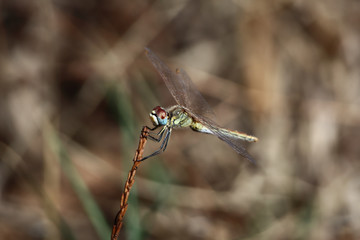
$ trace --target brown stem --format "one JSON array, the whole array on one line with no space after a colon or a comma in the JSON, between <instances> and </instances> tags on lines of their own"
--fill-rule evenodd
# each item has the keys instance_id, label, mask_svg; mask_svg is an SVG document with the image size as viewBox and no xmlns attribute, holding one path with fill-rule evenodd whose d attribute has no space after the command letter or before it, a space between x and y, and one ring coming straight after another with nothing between
<instances>
[{"instance_id":1,"label":"brown stem","mask_svg":"<svg viewBox=\"0 0 360 240\"><path fill-rule=\"evenodd\" d=\"M144 126L141 132L141 133L137 150L136 149L135 155L133 161L133 165L128 175L128 177L124 187L124 190L121 198L120 209L116 215L113 227L111 236L111 240L117 240L119 234L122 226L123 224L123 219L127 209L128 204L127 203L130 192L135 180L135 175L138 167L141 163L140 159L142 159L142 157L147 139L148 134L149 136L149 129L145 126Z\"/></svg>"}]
</instances>

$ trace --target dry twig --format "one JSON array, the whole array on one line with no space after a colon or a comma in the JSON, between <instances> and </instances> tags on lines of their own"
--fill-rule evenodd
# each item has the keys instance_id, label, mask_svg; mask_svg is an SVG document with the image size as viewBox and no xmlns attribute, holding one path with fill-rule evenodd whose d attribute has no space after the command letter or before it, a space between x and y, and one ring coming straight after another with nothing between
<instances>
[{"instance_id":1,"label":"dry twig","mask_svg":"<svg viewBox=\"0 0 360 240\"><path fill-rule=\"evenodd\" d=\"M128 175L128 177L124 187L124 190L121 198L120 209L116 215L113 227L111 236L111 240L117 240L119 234L122 226L123 224L123 219L127 209L128 204L127 203L130 191L134 183L135 179L135 175L138 167L141 163L140 159L142 159L142 157L147 139L148 134L149 136L149 129L145 126L144 126L141 132L138 147L135 154L133 161L133 165Z\"/></svg>"}]
</instances>

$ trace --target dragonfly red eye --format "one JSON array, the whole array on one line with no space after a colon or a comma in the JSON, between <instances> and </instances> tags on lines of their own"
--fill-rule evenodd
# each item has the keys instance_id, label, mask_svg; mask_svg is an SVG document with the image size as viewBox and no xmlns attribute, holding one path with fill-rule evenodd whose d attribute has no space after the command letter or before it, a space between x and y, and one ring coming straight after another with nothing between
<instances>
[{"instance_id":1,"label":"dragonfly red eye","mask_svg":"<svg viewBox=\"0 0 360 240\"><path fill-rule=\"evenodd\" d=\"M156 107L152 110L155 111L156 116L162 119L165 119L167 114L164 108L163 108L159 106Z\"/></svg>"},{"instance_id":2,"label":"dragonfly red eye","mask_svg":"<svg viewBox=\"0 0 360 240\"><path fill-rule=\"evenodd\" d=\"M158 106L153 109L151 114L150 115L150 116L152 120L155 125L166 125L167 121L167 113L165 109L159 106Z\"/></svg>"}]
</instances>

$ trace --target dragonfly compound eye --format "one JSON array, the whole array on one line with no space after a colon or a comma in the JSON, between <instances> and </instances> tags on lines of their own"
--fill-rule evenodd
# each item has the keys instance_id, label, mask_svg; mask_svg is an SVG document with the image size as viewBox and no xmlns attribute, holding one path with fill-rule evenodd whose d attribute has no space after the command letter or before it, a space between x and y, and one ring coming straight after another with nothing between
<instances>
[{"instance_id":1,"label":"dragonfly compound eye","mask_svg":"<svg viewBox=\"0 0 360 240\"><path fill-rule=\"evenodd\" d=\"M155 126L162 125L166 125L167 121L167 113L164 108L158 106L154 108L150 114L150 118L153 123Z\"/></svg>"}]
</instances>

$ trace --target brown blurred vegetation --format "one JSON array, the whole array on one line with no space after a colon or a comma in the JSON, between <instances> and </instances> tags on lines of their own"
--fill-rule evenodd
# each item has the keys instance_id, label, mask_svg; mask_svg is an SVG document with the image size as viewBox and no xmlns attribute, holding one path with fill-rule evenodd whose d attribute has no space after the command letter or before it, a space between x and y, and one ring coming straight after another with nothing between
<instances>
[{"instance_id":1,"label":"brown blurred vegetation","mask_svg":"<svg viewBox=\"0 0 360 240\"><path fill-rule=\"evenodd\" d=\"M164 84L142 52L147 45L171 66L184 68L217 114L217 120L222 125L254 134L261 140L246 147L257 160L257 167L253 166L216 138L183 130L175 131L166 152L158 157L148 160L139 168L120 239L360 239L360 179L359 175L360 137L360 1L346 0L293 1L289 0L178 1L52 0L2 0L0 7L0 239L109 239L112 223L119 206L121 193L142 126L151 124L147 114L156 105L168 106L174 103ZM150 152L157 147L151 143L146 151Z\"/></svg>"}]
</instances>

